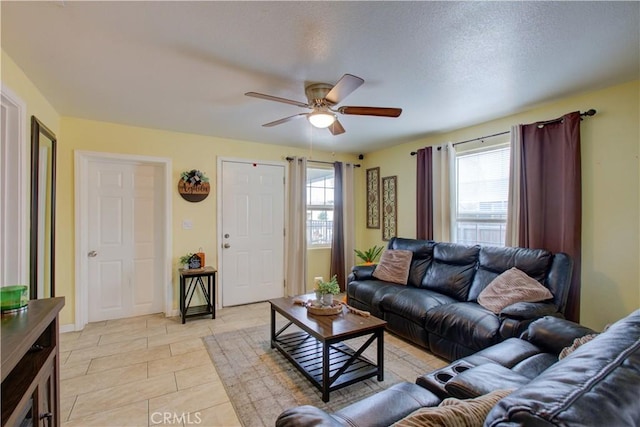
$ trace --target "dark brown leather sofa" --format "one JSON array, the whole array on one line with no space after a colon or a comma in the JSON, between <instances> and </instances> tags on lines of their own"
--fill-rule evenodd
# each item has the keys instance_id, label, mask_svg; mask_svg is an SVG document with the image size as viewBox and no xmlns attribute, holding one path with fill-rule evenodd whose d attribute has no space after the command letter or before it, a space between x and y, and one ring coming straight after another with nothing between
<instances>
[{"instance_id":1,"label":"dark brown leather sofa","mask_svg":"<svg viewBox=\"0 0 640 427\"><path fill-rule=\"evenodd\" d=\"M436 406L446 397L470 398L498 389L515 389L512 393L498 402L485 417L484 427L542 426L585 427L638 427L640 423L640 310L636 310L590 341L582 345L562 360L558 360L558 353L575 339L594 331L563 319L548 317L532 322L521 338L511 338L418 379L417 384L401 383L331 414L312 406L301 406L284 411L275 422L277 427L318 426L382 427L390 425L422 407Z\"/></svg>"},{"instance_id":2,"label":"dark brown leather sofa","mask_svg":"<svg viewBox=\"0 0 640 427\"><path fill-rule=\"evenodd\" d=\"M387 248L413 251L408 282L405 286L379 280L374 277L375 266L355 266L348 278L347 292L348 304L358 309L369 311L375 316L387 321L389 330L447 360L457 360L509 338L519 336L531 322L546 315L563 317L572 274L572 261L568 255L561 253L554 254L545 250L507 247L473 246L403 238L392 238ZM477 303L478 295L494 278L515 266L548 288L554 299L537 303L519 302L506 307L497 315Z\"/></svg>"}]
</instances>

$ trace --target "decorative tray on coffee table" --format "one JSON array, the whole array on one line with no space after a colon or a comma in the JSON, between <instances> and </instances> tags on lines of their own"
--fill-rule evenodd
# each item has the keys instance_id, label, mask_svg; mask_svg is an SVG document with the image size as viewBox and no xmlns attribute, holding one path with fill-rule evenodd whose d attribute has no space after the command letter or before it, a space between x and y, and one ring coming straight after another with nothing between
<instances>
[{"instance_id":1,"label":"decorative tray on coffee table","mask_svg":"<svg viewBox=\"0 0 640 427\"><path fill-rule=\"evenodd\" d=\"M316 315L334 315L342 313L342 305L339 301L335 301L330 305L323 305L319 304L317 300L311 300L313 301L308 301L305 305L309 313Z\"/></svg>"}]
</instances>

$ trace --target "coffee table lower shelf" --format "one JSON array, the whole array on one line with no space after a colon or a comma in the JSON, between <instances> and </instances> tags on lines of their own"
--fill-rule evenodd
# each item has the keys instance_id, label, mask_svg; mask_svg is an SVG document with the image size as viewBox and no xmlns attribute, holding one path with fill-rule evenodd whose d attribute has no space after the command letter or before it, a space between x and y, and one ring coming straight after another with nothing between
<instances>
[{"instance_id":1,"label":"coffee table lower shelf","mask_svg":"<svg viewBox=\"0 0 640 427\"><path fill-rule=\"evenodd\" d=\"M362 380L376 376L381 376L380 370L378 366L360 354L370 344L371 340L364 345L357 351L355 351L342 342L328 344L328 368L325 375L323 358L323 343L304 332L295 332L277 336L272 342L272 346L276 348L303 374L323 393L323 401L327 402L329 398L329 392L342 388ZM324 387L326 375L328 379L328 387Z\"/></svg>"}]
</instances>

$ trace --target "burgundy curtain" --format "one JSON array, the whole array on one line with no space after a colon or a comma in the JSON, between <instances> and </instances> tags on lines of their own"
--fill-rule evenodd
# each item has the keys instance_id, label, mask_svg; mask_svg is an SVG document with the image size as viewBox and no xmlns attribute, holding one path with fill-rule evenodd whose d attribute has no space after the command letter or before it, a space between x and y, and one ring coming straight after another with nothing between
<instances>
[{"instance_id":1,"label":"burgundy curtain","mask_svg":"<svg viewBox=\"0 0 640 427\"><path fill-rule=\"evenodd\" d=\"M536 123L522 126L522 160L519 241L519 246L531 248L543 248L553 252L564 252L571 256L574 263L572 280L565 310L565 318L579 323L580 307L581 236L581 166L580 143L580 112L572 112L559 119L544 124Z\"/></svg>"},{"instance_id":2,"label":"burgundy curtain","mask_svg":"<svg viewBox=\"0 0 640 427\"><path fill-rule=\"evenodd\" d=\"M346 279L345 275L344 234L343 204L344 205L342 188L343 174L342 162L334 162L334 201L333 224L333 233L331 250L330 271L330 277L336 275L341 291L345 292L345 283Z\"/></svg>"},{"instance_id":3,"label":"burgundy curtain","mask_svg":"<svg viewBox=\"0 0 640 427\"><path fill-rule=\"evenodd\" d=\"M417 224L417 239L433 240L434 236L433 225L433 173L432 146L417 150L417 193L416 197L417 207L416 218Z\"/></svg>"}]
</instances>

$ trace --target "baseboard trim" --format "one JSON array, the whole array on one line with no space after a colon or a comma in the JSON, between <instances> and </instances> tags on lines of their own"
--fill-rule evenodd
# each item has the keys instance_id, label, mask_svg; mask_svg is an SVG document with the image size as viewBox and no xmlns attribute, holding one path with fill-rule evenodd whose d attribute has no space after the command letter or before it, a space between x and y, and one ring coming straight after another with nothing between
<instances>
[{"instance_id":1,"label":"baseboard trim","mask_svg":"<svg viewBox=\"0 0 640 427\"><path fill-rule=\"evenodd\" d=\"M76 330L76 325L74 324L66 324L64 325L60 325L59 330L60 333L64 333L77 331Z\"/></svg>"}]
</instances>

